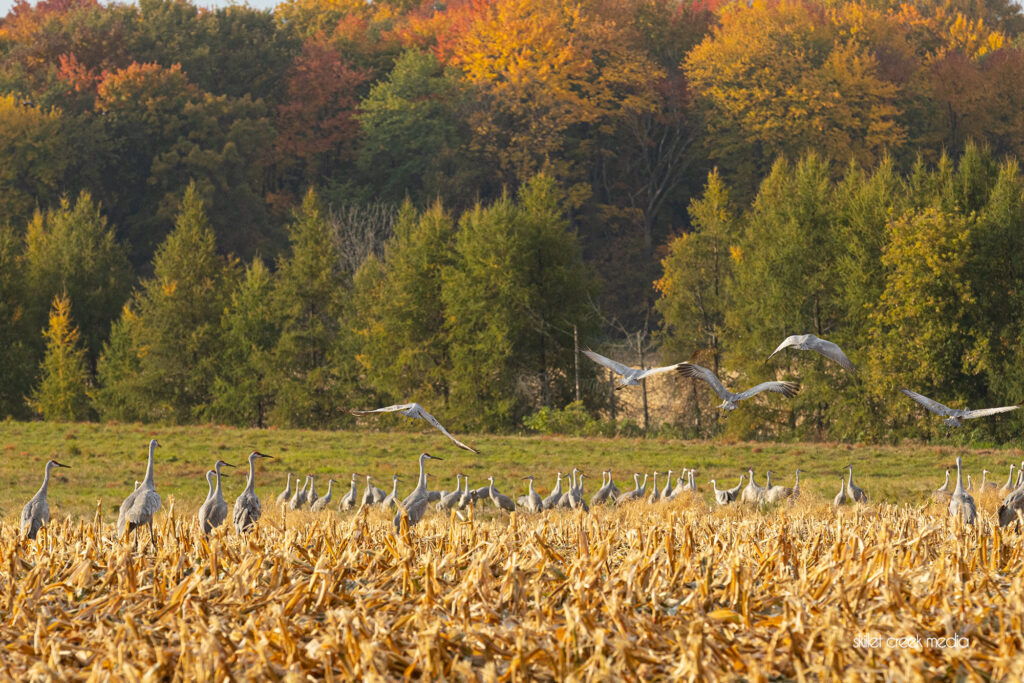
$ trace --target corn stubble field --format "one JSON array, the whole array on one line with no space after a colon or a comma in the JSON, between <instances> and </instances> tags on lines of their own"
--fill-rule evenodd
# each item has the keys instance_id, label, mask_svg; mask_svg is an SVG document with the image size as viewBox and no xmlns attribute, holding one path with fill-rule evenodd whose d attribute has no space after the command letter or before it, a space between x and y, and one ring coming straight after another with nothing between
<instances>
[{"instance_id":1,"label":"corn stubble field","mask_svg":"<svg viewBox=\"0 0 1024 683\"><path fill-rule=\"evenodd\" d=\"M34 543L22 541L9 519L0 528L4 565L0 579L0 675L7 679L265 680L446 678L450 680L835 679L964 677L1018 680L1024 675L1021 537L991 524L997 496L979 496L980 524L960 530L938 506L867 505L833 513L826 500L807 494L795 504L759 512L737 506L711 510L702 498L592 510L589 515L566 510L536 517L478 510L462 519L433 512L407 534L395 536L390 516L376 509L342 514L282 513L267 502L258 532L244 539L226 526L204 539L192 513L169 499L157 519L157 548L132 552L97 509L95 519L57 519ZM900 646L887 640L951 637L946 646Z\"/></svg>"}]
</instances>

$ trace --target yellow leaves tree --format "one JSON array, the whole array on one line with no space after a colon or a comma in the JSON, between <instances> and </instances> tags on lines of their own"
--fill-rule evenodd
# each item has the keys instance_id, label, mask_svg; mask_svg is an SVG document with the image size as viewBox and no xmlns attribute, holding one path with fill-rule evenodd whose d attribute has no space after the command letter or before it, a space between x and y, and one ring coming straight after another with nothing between
<instances>
[{"instance_id":1,"label":"yellow leaves tree","mask_svg":"<svg viewBox=\"0 0 1024 683\"><path fill-rule=\"evenodd\" d=\"M41 365L41 378L29 401L30 406L46 420L72 421L87 419L90 411L87 390L89 375L86 362L86 352L81 340L79 331L72 321L70 309L71 303L66 292L54 298L47 329L43 333L47 341L46 355Z\"/></svg>"}]
</instances>

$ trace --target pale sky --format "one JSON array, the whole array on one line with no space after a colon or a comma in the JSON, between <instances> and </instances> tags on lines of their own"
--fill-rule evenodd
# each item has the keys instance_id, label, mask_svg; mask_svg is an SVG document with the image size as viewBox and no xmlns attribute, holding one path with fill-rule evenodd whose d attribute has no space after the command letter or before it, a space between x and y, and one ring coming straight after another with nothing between
<instances>
[{"instance_id":1,"label":"pale sky","mask_svg":"<svg viewBox=\"0 0 1024 683\"><path fill-rule=\"evenodd\" d=\"M220 7L232 4L246 4L253 8L264 9L269 9L274 7L281 0L247 0L247 2L243 2L239 0L196 0L192 4L202 7ZM0 0L0 17L6 15L13 5L15 0ZM29 0L34 4L36 0Z\"/></svg>"}]
</instances>

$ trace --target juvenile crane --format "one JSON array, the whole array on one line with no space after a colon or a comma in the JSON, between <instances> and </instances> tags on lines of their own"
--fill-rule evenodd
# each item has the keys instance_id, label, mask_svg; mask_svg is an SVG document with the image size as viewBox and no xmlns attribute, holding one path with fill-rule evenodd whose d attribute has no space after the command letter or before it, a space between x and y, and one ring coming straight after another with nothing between
<instances>
[{"instance_id":1,"label":"juvenile crane","mask_svg":"<svg viewBox=\"0 0 1024 683\"><path fill-rule=\"evenodd\" d=\"M242 494L238 496L234 504L233 517L234 526L239 533L246 533L253 529L261 514L262 510L260 501L255 492L255 461L261 458L271 458L273 457L253 450L248 457L249 470L247 484Z\"/></svg>"},{"instance_id":2,"label":"juvenile crane","mask_svg":"<svg viewBox=\"0 0 1024 683\"><path fill-rule=\"evenodd\" d=\"M61 467L70 468L70 466L62 464L52 458L45 466L44 480L39 490L24 506L21 515L21 531L25 538L32 540L36 538L39 529L50 522L50 513L47 498L48 486L51 474L51 470L55 467Z\"/></svg>"},{"instance_id":3,"label":"juvenile crane","mask_svg":"<svg viewBox=\"0 0 1024 683\"><path fill-rule=\"evenodd\" d=\"M419 457L419 477L417 487L402 502L393 520L396 532L401 532L401 519L403 514L407 515L409 528L419 522L424 515L428 501L427 492L427 478L424 466L425 461L429 459L443 460L424 452Z\"/></svg>"},{"instance_id":4,"label":"juvenile crane","mask_svg":"<svg viewBox=\"0 0 1024 683\"><path fill-rule=\"evenodd\" d=\"M677 372L684 377L700 379L709 384L715 392L724 401L717 407L727 410L735 410L739 401L746 399L765 391L779 393L788 398L794 397L799 392L799 385L793 382L771 381L761 383L740 393L734 393L727 390L717 376L710 370L698 365L684 362L677 365Z\"/></svg>"},{"instance_id":5,"label":"juvenile crane","mask_svg":"<svg viewBox=\"0 0 1024 683\"><path fill-rule=\"evenodd\" d=\"M203 534L208 534L223 523L227 515L227 505L222 492L221 477L227 475L222 475L221 470L223 466L233 467L235 466L218 459L213 470L216 478L216 486L208 498L199 509L198 517Z\"/></svg>"},{"instance_id":6,"label":"juvenile crane","mask_svg":"<svg viewBox=\"0 0 1024 683\"><path fill-rule=\"evenodd\" d=\"M457 439L446 430L437 419L423 409L421 405L417 403L409 403L390 406L373 410L355 410L351 411L353 415L362 416L378 413L399 412L404 416L416 419L423 419L440 431L452 441L458 447L474 453L480 453L475 449L470 447Z\"/></svg>"},{"instance_id":7,"label":"juvenile crane","mask_svg":"<svg viewBox=\"0 0 1024 683\"><path fill-rule=\"evenodd\" d=\"M161 507L161 499L155 488L153 473L154 456L155 450L160 445L156 439L150 440L146 474L143 481L122 503L119 510L118 523L117 527L119 537L129 534L145 524L149 527L151 545L155 548L155 537L152 524L153 516ZM138 545L138 533L136 530L135 539L135 549Z\"/></svg>"}]
</instances>

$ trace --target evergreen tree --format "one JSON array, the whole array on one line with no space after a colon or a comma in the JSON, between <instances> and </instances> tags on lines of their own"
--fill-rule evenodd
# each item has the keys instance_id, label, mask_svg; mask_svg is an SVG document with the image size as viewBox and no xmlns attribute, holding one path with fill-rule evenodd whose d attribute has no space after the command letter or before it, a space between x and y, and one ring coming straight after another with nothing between
<instances>
[{"instance_id":1,"label":"evergreen tree","mask_svg":"<svg viewBox=\"0 0 1024 683\"><path fill-rule=\"evenodd\" d=\"M289 228L291 253L279 260L274 287L273 306L281 334L271 352L270 380L276 393L271 419L276 424L291 426L324 427L335 425L348 419L343 407L347 386L355 380L351 349L345 347L342 332L342 320L347 317L345 298L348 289L346 275L341 268L341 256L325 220L316 194L311 190L306 195Z\"/></svg>"},{"instance_id":2,"label":"evergreen tree","mask_svg":"<svg viewBox=\"0 0 1024 683\"><path fill-rule=\"evenodd\" d=\"M28 296L23 275L24 271L21 253L22 242L10 228L0 226L0 417L27 417L29 413L24 398L30 391L35 364L34 345L30 340L31 334L26 313Z\"/></svg>"},{"instance_id":3,"label":"evergreen tree","mask_svg":"<svg viewBox=\"0 0 1024 683\"><path fill-rule=\"evenodd\" d=\"M30 399L30 406L46 420L77 421L88 419L90 414L87 390L90 376L86 361L86 352L81 343L81 335L71 319L71 303L67 293L54 298L47 329L42 333L46 339L46 351L41 367L40 380Z\"/></svg>"}]
</instances>

